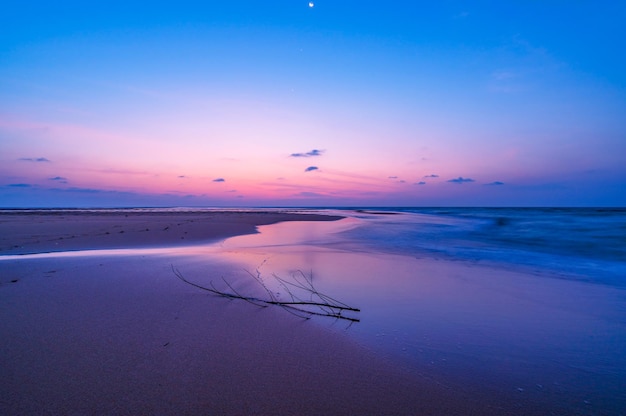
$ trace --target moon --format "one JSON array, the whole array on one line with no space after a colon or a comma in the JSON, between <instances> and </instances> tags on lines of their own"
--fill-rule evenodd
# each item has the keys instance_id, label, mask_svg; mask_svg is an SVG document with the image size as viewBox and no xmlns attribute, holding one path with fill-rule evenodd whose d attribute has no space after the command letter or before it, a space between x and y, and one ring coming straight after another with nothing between
<instances>
[{"instance_id":1,"label":"moon","mask_svg":"<svg viewBox=\"0 0 626 416\"><path fill-rule=\"evenodd\" d=\"M309 2L308 4L310 8L313 8L314 7L314 3L313 2Z\"/></svg>"}]
</instances>

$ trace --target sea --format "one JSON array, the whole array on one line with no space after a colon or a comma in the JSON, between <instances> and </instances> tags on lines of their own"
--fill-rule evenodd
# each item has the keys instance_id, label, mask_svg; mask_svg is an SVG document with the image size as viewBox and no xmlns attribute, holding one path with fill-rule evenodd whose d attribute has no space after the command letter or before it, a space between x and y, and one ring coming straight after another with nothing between
<instances>
[{"instance_id":1,"label":"sea","mask_svg":"<svg viewBox=\"0 0 626 416\"><path fill-rule=\"evenodd\" d=\"M594 283L622 286L626 286L626 209L621 208L367 208L358 208L353 210L355 217L366 219L369 223L367 227L360 227L347 232L349 237L360 240L362 244L376 246L384 250L419 256L440 256L449 259L477 262L488 262L502 267L517 268L521 267L566 278L587 280Z\"/></svg>"}]
</instances>

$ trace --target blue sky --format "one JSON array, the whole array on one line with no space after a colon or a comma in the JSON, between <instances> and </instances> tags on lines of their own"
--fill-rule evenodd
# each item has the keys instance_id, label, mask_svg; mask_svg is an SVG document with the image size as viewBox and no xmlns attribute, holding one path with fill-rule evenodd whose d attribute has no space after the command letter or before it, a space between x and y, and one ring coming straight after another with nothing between
<instances>
[{"instance_id":1,"label":"blue sky","mask_svg":"<svg viewBox=\"0 0 626 416\"><path fill-rule=\"evenodd\" d=\"M323 205L626 205L626 122L625 5L620 2L442 2L432 5L419 2L321 1L293 1L49 3L9 1L0 17L0 206L100 206L167 205L233 206L279 205L300 206Z\"/></svg>"}]
</instances>

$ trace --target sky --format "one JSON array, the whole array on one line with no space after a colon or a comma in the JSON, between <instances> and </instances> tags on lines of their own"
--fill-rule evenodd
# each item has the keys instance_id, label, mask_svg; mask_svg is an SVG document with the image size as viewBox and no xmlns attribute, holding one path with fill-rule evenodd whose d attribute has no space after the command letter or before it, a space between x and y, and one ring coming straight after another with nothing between
<instances>
[{"instance_id":1,"label":"sky","mask_svg":"<svg viewBox=\"0 0 626 416\"><path fill-rule=\"evenodd\" d=\"M556 1L528 2L316 0L240 1L23 1L7 0L0 15L0 207L247 206L626 206L626 13L626 1Z\"/></svg>"}]
</instances>

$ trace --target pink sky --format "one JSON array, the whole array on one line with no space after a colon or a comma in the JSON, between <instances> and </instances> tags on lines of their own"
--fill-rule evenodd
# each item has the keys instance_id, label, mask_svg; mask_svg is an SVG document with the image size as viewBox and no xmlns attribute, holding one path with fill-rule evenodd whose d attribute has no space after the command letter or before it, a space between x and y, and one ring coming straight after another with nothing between
<instances>
[{"instance_id":1,"label":"pink sky","mask_svg":"<svg viewBox=\"0 0 626 416\"><path fill-rule=\"evenodd\" d=\"M142 21L126 15L103 14L100 19L84 19L91 13L80 7L65 11L75 17L52 27L40 22L39 31L29 32L12 20L4 22L11 34L0 47L0 120L0 201L1 206L121 205L626 205L626 98L623 74L613 70L625 62L604 50L605 42L617 42L614 31L623 31L610 19L597 27L595 57L573 47L579 21L591 11L573 8L561 23L570 40L552 37L540 13L499 25L492 19L514 19L510 14L494 16L481 9L459 13L434 7L421 10L392 6L375 10L367 3L347 20L348 5L318 4L312 9L306 4L252 9L239 13L227 6L208 6L193 13L148 12Z\"/></svg>"}]
</instances>

